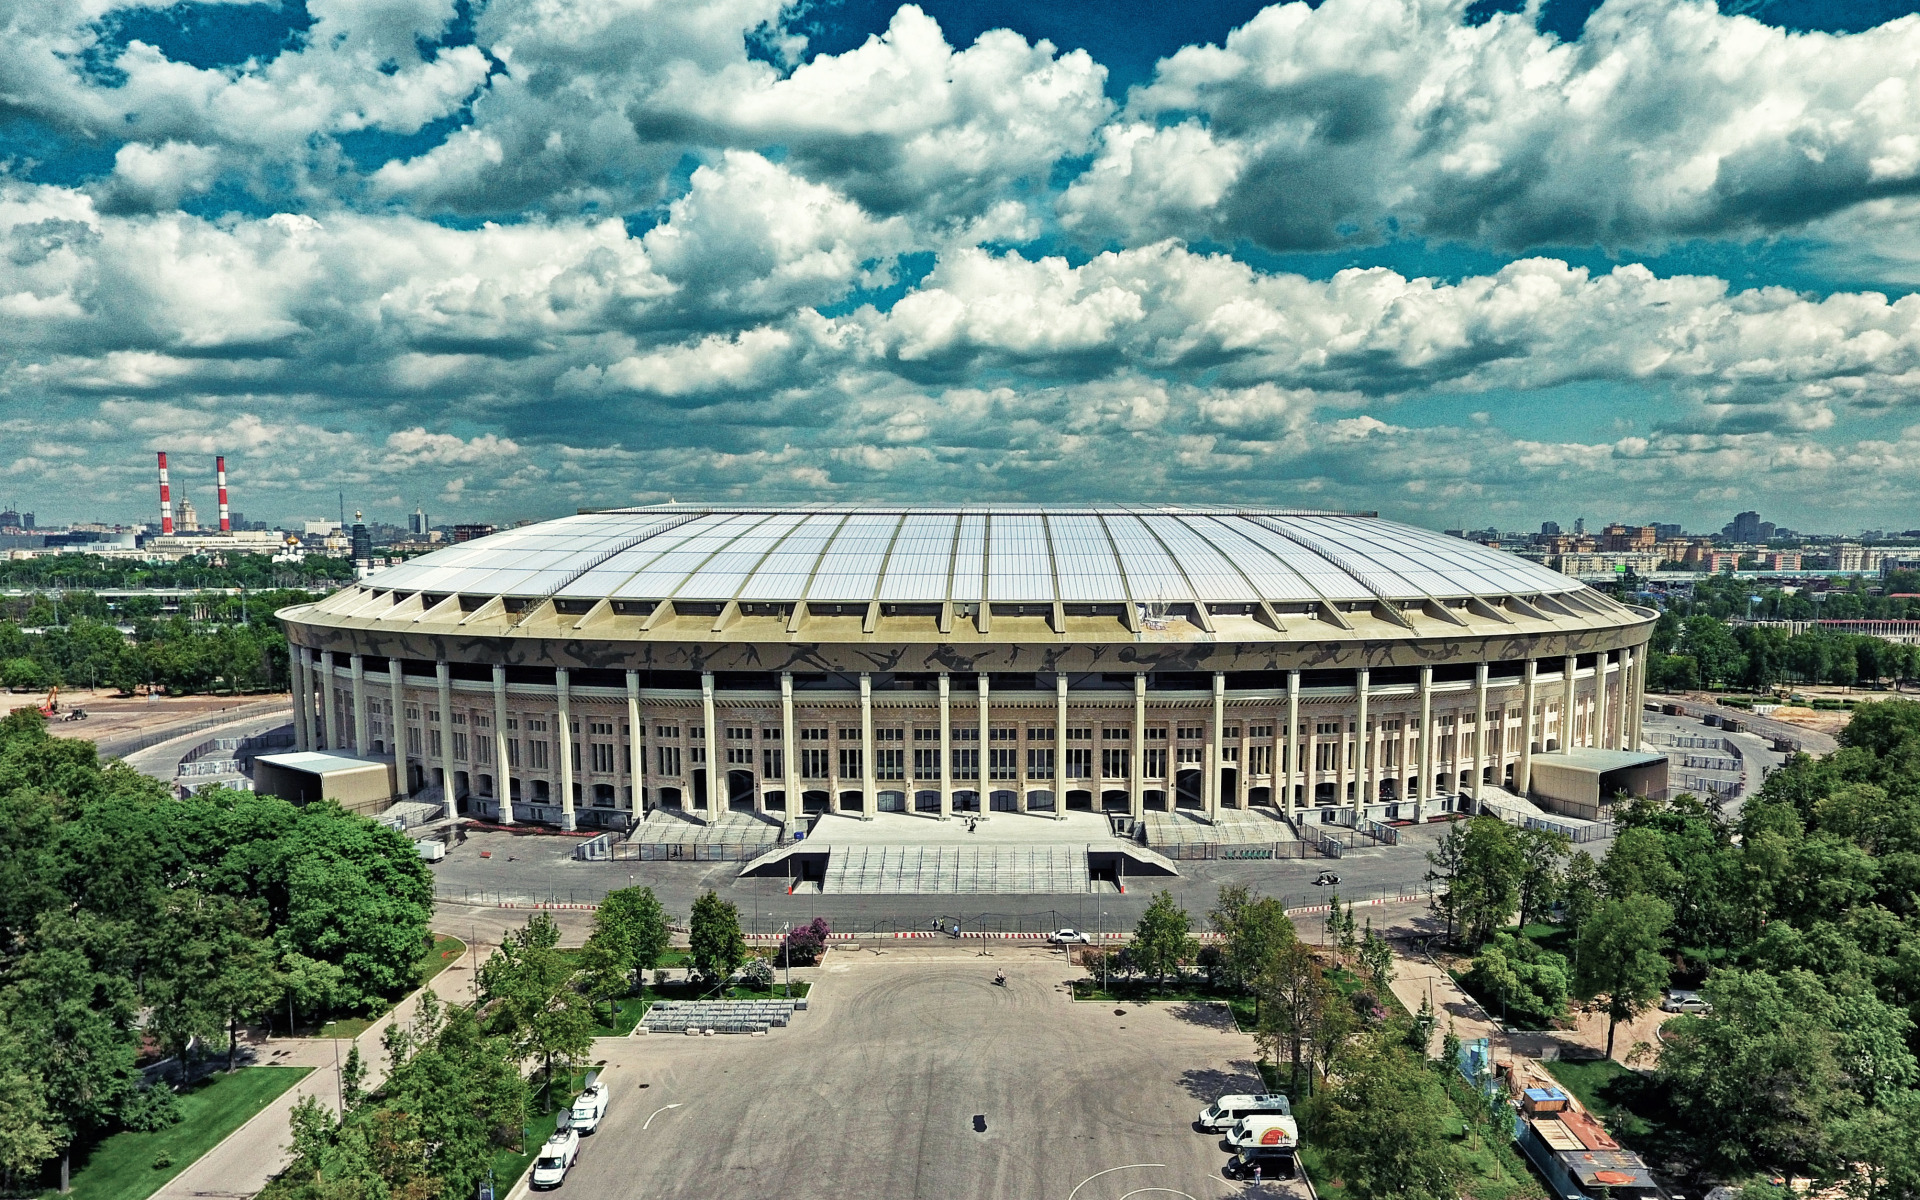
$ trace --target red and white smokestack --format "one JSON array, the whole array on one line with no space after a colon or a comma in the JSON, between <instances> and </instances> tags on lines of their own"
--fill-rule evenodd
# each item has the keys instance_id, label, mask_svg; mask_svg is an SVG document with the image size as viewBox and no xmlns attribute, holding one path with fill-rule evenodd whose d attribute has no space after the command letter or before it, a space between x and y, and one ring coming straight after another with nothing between
<instances>
[{"instance_id":1,"label":"red and white smokestack","mask_svg":"<svg viewBox=\"0 0 1920 1200\"><path fill-rule=\"evenodd\" d=\"M216 456L219 527L221 533L230 533L230 525L224 456Z\"/></svg>"},{"instance_id":2,"label":"red and white smokestack","mask_svg":"<svg viewBox=\"0 0 1920 1200\"><path fill-rule=\"evenodd\" d=\"M158 459L161 514L161 534L170 536L173 532L173 522L168 475L167 456L165 452L158 452Z\"/></svg>"}]
</instances>

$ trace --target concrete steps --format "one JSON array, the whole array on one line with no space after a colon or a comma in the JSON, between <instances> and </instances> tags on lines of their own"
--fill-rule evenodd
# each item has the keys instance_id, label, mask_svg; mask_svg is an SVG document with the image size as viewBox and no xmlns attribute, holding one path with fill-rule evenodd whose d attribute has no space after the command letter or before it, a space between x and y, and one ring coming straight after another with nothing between
<instances>
[{"instance_id":1,"label":"concrete steps","mask_svg":"<svg viewBox=\"0 0 1920 1200\"><path fill-rule=\"evenodd\" d=\"M1083 893L1092 890L1085 846L1055 845L1040 846L854 845L832 847L821 891L831 894L1016 894Z\"/></svg>"}]
</instances>

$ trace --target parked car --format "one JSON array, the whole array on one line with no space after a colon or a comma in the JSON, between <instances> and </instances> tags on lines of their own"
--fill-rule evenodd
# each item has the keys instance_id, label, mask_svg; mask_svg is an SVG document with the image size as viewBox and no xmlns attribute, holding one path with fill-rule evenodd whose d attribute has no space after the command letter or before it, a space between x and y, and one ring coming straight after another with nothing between
<instances>
[{"instance_id":1,"label":"parked car","mask_svg":"<svg viewBox=\"0 0 1920 1200\"><path fill-rule=\"evenodd\" d=\"M1330 871L1321 871L1313 882L1314 886L1337 885L1341 882L1340 876Z\"/></svg>"},{"instance_id":2,"label":"parked car","mask_svg":"<svg viewBox=\"0 0 1920 1200\"><path fill-rule=\"evenodd\" d=\"M1659 1007L1664 1011L1671 1013L1690 1013L1697 1014L1711 1011L1711 1005L1695 991L1679 989L1674 989L1669 991Z\"/></svg>"},{"instance_id":3,"label":"parked car","mask_svg":"<svg viewBox=\"0 0 1920 1200\"><path fill-rule=\"evenodd\" d=\"M1092 939L1086 934L1070 928L1065 928L1050 934L1048 940L1055 945L1090 944Z\"/></svg>"},{"instance_id":4,"label":"parked car","mask_svg":"<svg viewBox=\"0 0 1920 1200\"><path fill-rule=\"evenodd\" d=\"M552 1135L543 1145L533 1167L530 1182L533 1188L556 1188L561 1184L567 1172L577 1159L580 1142L579 1131L569 1127Z\"/></svg>"},{"instance_id":5,"label":"parked car","mask_svg":"<svg viewBox=\"0 0 1920 1200\"><path fill-rule=\"evenodd\" d=\"M583 1135L593 1133L605 1113L610 1097L610 1092L606 1084L590 1077L586 1087L573 1103L570 1114L570 1127Z\"/></svg>"},{"instance_id":6,"label":"parked car","mask_svg":"<svg viewBox=\"0 0 1920 1200\"><path fill-rule=\"evenodd\" d=\"M1244 1118L1257 1115L1291 1116L1290 1104L1286 1095L1274 1093L1257 1095L1237 1094L1223 1096L1201 1111L1196 1121L1197 1127L1204 1131L1221 1131L1229 1129Z\"/></svg>"},{"instance_id":7,"label":"parked car","mask_svg":"<svg viewBox=\"0 0 1920 1200\"><path fill-rule=\"evenodd\" d=\"M1290 1115L1275 1113L1257 1113L1243 1118L1231 1127L1227 1135L1228 1144L1237 1149L1256 1147L1290 1151L1298 1148L1299 1132L1295 1119Z\"/></svg>"},{"instance_id":8,"label":"parked car","mask_svg":"<svg viewBox=\"0 0 1920 1200\"><path fill-rule=\"evenodd\" d=\"M1226 1166L1225 1173L1230 1179L1252 1179L1257 1169L1261 1179L1292 1178L1295 1168L1295 1153L1292 1147L1249 1146L1237 1150Z\"/></svg>"}]
</instances>

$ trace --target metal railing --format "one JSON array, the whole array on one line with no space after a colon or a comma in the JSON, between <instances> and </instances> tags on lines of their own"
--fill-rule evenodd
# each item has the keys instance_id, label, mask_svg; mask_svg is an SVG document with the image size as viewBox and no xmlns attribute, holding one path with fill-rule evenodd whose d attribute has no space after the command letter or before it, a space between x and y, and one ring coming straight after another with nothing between
<instances>
[{"instance_id":1,"label":"metal railing","mask_svg":"<svg viewBox=\"0 0 1920 1200\"><path fill-rule=\"evenodd\" d=\"M101 758L122 758L157 745L208 729L258 716L262 717L284 711L291 717L291 697L284 694L272 700L237 706L194 722L127 738L96 741L98 752Z\"/></svg>"}]
</instances>

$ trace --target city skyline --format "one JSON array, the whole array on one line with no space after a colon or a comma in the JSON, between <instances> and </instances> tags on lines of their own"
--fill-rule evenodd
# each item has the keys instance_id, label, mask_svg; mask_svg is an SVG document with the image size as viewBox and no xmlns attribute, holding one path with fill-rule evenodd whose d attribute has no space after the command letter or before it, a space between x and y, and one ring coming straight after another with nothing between
<instances>
[{"instance_id":1,"label":"city skyline","mask_svg":"<svg viewBox=\"0 0 1920 1200\"><path fill-rule=\"evenodd\" d=\"M1370 510L1425 526L1532 525L1553 512L1714 528L1740 508L1779 512L1794 528L1845 531L1920 525L1912 407L1920 336L1913 242L1920 98L1904 85L1920 41L1906 4L1570 4L1524 13L1436 0L1339 0L1296 6L1107 7L848 3L804 10L742 0L727 7L678 10L425 5L402 20L353 4L284 7L30 8L0 62L24 104L0 129L0 298L6 352L0 460L42 524L148 510L148 454L232 459L238 504L269 521L335 514L340 491L368 512L442 511L485 522L663 500L1231 501Z\"/></svg>"}]
</instances>

